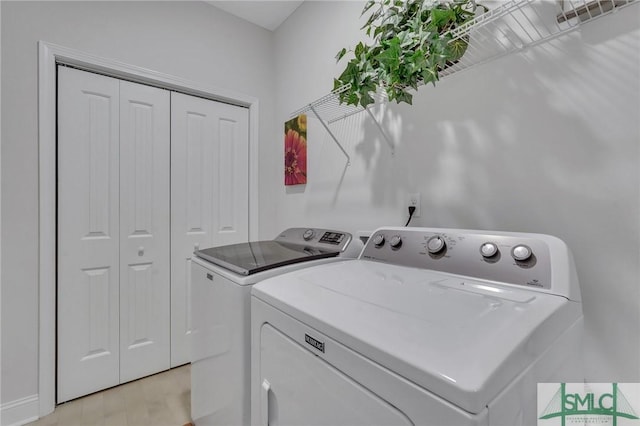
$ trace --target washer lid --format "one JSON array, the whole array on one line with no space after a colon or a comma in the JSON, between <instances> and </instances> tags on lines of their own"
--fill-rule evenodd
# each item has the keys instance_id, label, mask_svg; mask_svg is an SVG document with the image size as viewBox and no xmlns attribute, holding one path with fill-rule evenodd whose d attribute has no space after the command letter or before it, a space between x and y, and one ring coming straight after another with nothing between
<instances>
[{"instance_id":1,"label":"washer lid","mask_svg":"<svg viewBox=\"0 0 640 426\"><path fill-rule=\"evenodd\" d=\"M242 275L248 275L274 268L301 262L338 256L340 252L306 245L267 240L263 241L250 242L210 248L196 251L195 255L210 262Z\"/></svg>"},{"instance_id":2,"label":"washer lid","mask_svg":"<svg viewBox=\"0 0 640 426\"><path fill-rule=\"evenodd\" d=\"M502 286L486 281L477 281L454 275L363 260L355 260L315 266L266 280L253 287L253 295L437 395L472 413L479 413L512 380L538 357L570 325L581 316L581 305L558 296Z\"/></svg>"}]
</instances>

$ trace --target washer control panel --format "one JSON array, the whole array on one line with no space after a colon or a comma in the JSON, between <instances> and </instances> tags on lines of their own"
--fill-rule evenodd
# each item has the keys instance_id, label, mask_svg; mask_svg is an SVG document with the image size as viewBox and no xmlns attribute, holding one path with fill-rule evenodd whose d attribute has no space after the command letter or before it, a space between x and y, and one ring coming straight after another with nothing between
<instances>
[{"instance_id":1,"label":"washer control panel","mask_svg":"<svg viewBox=\"0 0 640 426\"><path fill-rule=\"evenodd\" d=\"M275 240L281 242L295 244L302 244L319 248L338 251L344 251L349 244L352 238L351 234L345 232L326 229L312 228L289 228L279 234Z\"/></svg>"},{"instance_id":2,"label":"washer control panel","mask_svg":"<svg viewBox=\"0 0 640 426\"><path fill-rule=\"evenodd\" d=\"M500 282L525 286L534 289L551 289L551 263L549 246L541 235L534 234L436 229L432 228L381 228L372 235L359 258L363 259L433 270Z\"/></svg>"}]
</instances>

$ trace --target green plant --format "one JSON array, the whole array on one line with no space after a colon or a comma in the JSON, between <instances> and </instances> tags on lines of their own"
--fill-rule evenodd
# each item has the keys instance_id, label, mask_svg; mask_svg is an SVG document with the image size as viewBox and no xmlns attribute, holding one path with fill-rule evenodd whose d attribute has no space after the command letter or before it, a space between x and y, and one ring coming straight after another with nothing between
<instances>
[{"instance_id":1,"label":"green plant","mask_svg":"<svg viewBox=\"0 0 640 426\"><path fill-rule=\"evenodd\" d=\"M341 103L366 106L374 102L373 96L379 88L384 89L390 101L412 103L411 89L430 82L435 84L439 77L439 71L459 60L466 50L468 42L466 37L453 37L450 32L474 18L478 6L487 12L486 6L476 4L475 0L368 0L361 14L371 13L362 29L373 39L372 45L359 42L353 51L354 56L347 64L343 72L334 82L334 90L338 95ZM349 50L342 48L336 56L337 61L341 60Z\"/></svg>"}]
</instances>

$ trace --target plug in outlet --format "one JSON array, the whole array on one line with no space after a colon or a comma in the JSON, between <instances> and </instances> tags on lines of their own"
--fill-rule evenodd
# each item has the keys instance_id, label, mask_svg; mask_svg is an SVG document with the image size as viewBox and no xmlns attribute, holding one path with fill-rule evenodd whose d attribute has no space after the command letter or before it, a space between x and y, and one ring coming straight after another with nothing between
<instances>
[{"instance_id":1,"label":"plug in outlet","mask_svg":"<svg viewBox=\"0 0 640 426\"><path fill-rule=\"evenodd\" d=\"M416 217L420 217L421 213L421 206L420 193L408 193L407 196L406 205L407 207L411 206L415 206L415 211L413 215L414 219Z\"/></svg>"}]
</instances>

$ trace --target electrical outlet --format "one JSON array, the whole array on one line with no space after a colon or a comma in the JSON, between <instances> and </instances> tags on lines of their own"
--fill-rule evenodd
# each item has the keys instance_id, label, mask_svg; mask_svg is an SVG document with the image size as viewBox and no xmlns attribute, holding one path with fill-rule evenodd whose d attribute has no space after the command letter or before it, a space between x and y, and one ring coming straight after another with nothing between
<instances>
[{"instance_id":1,"label":"electrical outlet","mask_svg":"<svg viewBox=\"0 0 640 426\"><path fill-rule=\"evenodd\" d=\"M409 206L413 206L416 208L413 217L420 217L421 211L421 206L420 193L408 193L407 196L406 205L408 209Z\"/></svg>"}]
</instances>

